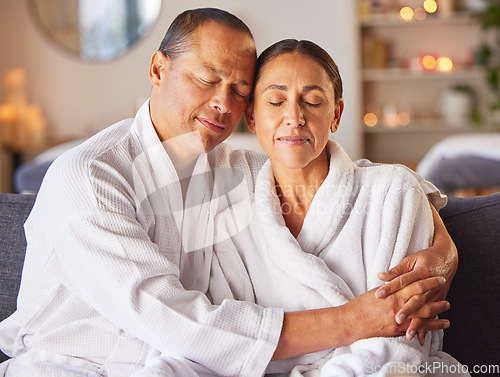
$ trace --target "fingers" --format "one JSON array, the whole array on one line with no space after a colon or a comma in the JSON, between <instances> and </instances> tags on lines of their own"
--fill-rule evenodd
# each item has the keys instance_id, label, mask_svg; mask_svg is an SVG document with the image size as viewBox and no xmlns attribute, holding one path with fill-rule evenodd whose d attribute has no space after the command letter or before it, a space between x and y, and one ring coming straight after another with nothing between
<instances>
[{"instance_id":1,"label":"fingers","mask_svg":"<svg viewBox=\"0 0 500 377\"><path fill-rule=\"evenodd\" d=\"M413 300L413 296L403 307L396 315L396 323L401 324L408 318L414 318L418 317L423 318L433 318L442 313L449 310L450 306L449 302L445 301L434 302L426 303L425 298Z\"/></svg>"},{"instance_id":2,"label":"fingers","mask_svg":"<svg viewBox=\"0 0 500 377\"><path fill-rule=\"evenodd\" d=\"M425 337L427 333L428 332L423 331L422 332L418 332L417 334L419 342L422 346L424 345L425 341Z\"/></svg>"},{"instance_id":3,"label":"fingers","mask_svg":"<svg viewBox=\"0 0 500 377\"><path fill-rule=\"evenodd\" d=\"M381 272L377 275L380 280L387 282L394 279L399 276L409 272L412 270L413 266L410 262L410 258L405 258L397 265L386 272Z\"/></svg>"},{"instance_id":4,"label":"fingers","mask_svg":"<svg viewBox=\"0 0 500 377\"><path fill-rule=\"evenodd\" d=\"M420 278L418 271L411 271L413 272L406 273L402 275L392 277L388 283L382 286L377 290L375 294L376 298L383 298L388 296L395 292L396 292L407 286L407 285L419 280ZM381 274L388 274L388 276L393 276L393 272L390 271L386 273L380 273L377 275L382 281Z\"/></svg>"},{"instance_id":5,"label":"fingers","mask_svg":"<svg viewBox=\"0 0 500 377\"><path fill-rule=\"evenodd\" d=\"M411 340L417 334L421 345L424 345L425 336L428 331L432 331L444 329L448 328L450 326L450 322L445 319L433 319L417 318L413 318L406 332L407 339Z\"/></svg>"},{"instance_id":6,"label":"fingers","mask_svg":"<svg viewBox=\"0 0 500 377\"><path fill-rule=\"evenodd\" d=\"M428 318L435 316L449 309L449 305L446 301L442 301L431 303L427 303L428 296L430 295L430 291L445 284L446 280L442 277L434 277L417 281L404 288L400 294L404 294L408 298L404 300L405 302L401 309L398 312L395 319L398 324L401 324L412 315L417 317L417 313L421 313L418 316Z\"/></svg>"},{"instance_id":7,"label":"fingers","mask_svg":"<svg viewBox=\"0 0 500 377\"><path fill-rule=\"evenodd\" d=\"M412 296L423 294L441 286L446 283L446 279L441 276L435 276L437 277L432 277L416 281L406 286L402 291L406 294Z\"/></svg>"},{"instance_id":8,"label":"fingers","mask_svg":"<svg viewBox=\"0 0 500 377\"><path fill-rule=\"evenodd\" d=\"M399 276L393 279L388 283L384 285L377 289L375 293L375 298L383 298L388 296L416 282L420 281L424 281L427 279L434 279L429 277L429 274L425 272L425 270L416 268L417 269ZM381 274L378 274L379 278ZM434 277L435 279L439 277ZM444 285L445 279L443 283Z\"/></svg>"}]
</instances>

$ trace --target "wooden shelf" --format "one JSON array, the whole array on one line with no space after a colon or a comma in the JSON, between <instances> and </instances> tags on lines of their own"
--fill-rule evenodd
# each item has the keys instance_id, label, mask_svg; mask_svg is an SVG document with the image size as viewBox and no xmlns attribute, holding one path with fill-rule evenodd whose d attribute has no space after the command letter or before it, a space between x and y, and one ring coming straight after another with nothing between
<instances>
[{"instance_id":1,"label":"wooden shelf","mask_svg":"<svg viewBox=\"0 0 500 377\"><path fill-rule=\"evenodd\" d=\"M477 67L466 68L464 67L458 67L447 73L436 71L413 71L409 69L396 68L384 69L366 69L362 71L363 79L366 82L400 81L405 80L416 80L420 81L425 80L467 79L482 79L485 75L484 69Z\"/></svg>"},{"instance_id":2,"label":"wooden shelf","mask_svg":"<svg viewBox=\"0 0 500 377\"><path fill-rule=\"evenodd\" d=\"M450 25L471 24L471 25L477 23L479 28L479 24L474 13L468 12L455 12L448 15L433 14L435 15L427 15L426 19L421 21L414 19L407 21L402 19L398 13L375 14L360 19L360 23L362 27L402 27L413 26L417 27L437 25L438 26Z\"/></svg>"},{"instance_id":3,"label":"wooden shelf","mask_svg":"<svg viewBox=\"0 0 500 377\"><path fill-rule=\"evenodd\" d=\"M462 132L479 132L484 131L484 128L476 127L472 125L453 125L448 123L444 120L436 120L438 119L421 122L413 122L406 126L400 126L391 128L381 124L373 127L368 127L363 124L364 133L369 134L380 134L389 133L394 134L417 133L439 133Z\"/></svg>"}]
</instances>

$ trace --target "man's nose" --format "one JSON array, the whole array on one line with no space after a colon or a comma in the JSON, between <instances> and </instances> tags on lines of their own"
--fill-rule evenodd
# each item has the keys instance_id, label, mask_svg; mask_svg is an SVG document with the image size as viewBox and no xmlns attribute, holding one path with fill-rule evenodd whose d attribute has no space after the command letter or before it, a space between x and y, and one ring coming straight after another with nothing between
<instances>
[{"instance_id":1,"label":"man's nose","mask_svg":"<svg viewBox=\"0 0 500 377\"><path fill-rule=\"evenodd\" d=\"M211 101L211 107L215 109L221 113L231 113L232 107L231 88L220 87L215 94Z\"/></svg>"}]
</instances>

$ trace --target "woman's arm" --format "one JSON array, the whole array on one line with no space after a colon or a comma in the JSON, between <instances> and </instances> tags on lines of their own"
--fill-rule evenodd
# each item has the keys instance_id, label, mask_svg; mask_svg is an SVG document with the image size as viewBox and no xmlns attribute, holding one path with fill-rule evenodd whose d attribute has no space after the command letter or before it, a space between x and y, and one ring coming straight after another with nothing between
<instances>
[{"instance_id":1,"label":"woman's arm","mask_svg":"<svg viewBox=\"0 0 500 377\"><path fill-rule=\"evenodd\" d=\"M358 296L342 306L313 310L285 313L281 336L274 354L272 360L279 360L350 344L360 339L375 337L391 337L404 335L413 317L411 316L400 324L396 323L394 318L402 305L412 297L444 285L446 280L441 277L433 277L411 284L383 299L375 298L375 289ZM425 305L413 315L433 317L447 309L449 304L443 301ZM446 328L450 323L446 320L429 319L423 324L423 328L428 331Z\"/></svg>"},{"instance_id":2,"label":"woman's arm","mask_svg":"<svg viewBox=\"0 0 500 377\"><path fill-rule=\"evenodd\" d=\"M445 299L453 278L457 270L458 264L458 254L457 249L436 209L431 204L435 230L433 245L426 249L422 250L407 257L400 263L389 271L378 274L379 279L389 282L376 291L376 297L381 298L387 297L414 282L434 276L441 276L446 279L446 283L436 288L410 298L398 312L396 316L396 321L400 323L420 309L426 303L435 302ZM421 327L425 320L416 318L412 322L407 331L407 336L412 337L415 333L420 331L419 337L423 338L425 334L425 330Z\"/></svg>"}]
</instances>

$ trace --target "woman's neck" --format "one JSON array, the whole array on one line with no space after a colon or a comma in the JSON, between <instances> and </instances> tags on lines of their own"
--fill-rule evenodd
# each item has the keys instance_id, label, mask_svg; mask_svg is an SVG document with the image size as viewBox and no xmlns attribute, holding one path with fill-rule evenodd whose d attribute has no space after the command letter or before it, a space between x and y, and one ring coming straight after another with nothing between
<instances>
[{"instance_id":1,"label":"woman's neck","mask_svg":"<svg viewBox=\"0 0 500 377\"><path fill-rule=\"evenodd\" d=\"M329 168L328 153L325 151L316 159L303 168L297 169L290 169L282 166L271 161L275 177L278 196L280 200L283 217L287 226L294 237L296 238L300 232L306 215L317 191L328 174Z\"/></svg>"}]
</instances>

